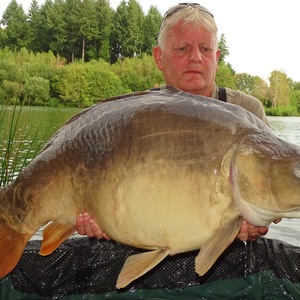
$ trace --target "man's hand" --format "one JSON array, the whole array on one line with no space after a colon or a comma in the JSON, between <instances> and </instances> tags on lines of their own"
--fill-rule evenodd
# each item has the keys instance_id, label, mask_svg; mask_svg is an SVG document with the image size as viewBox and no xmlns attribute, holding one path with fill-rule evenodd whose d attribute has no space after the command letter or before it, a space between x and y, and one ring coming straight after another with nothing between
<instances>
[{"instance_id":1,"label":"man's hand","mask_svg":"<svg viewBox=\"0 0 300 300\"><path fill-rule=\"evenodd\" d=\"M259 227L249 224L245 219L242 224L242 226L238 235L238 238L243 241L253 241L257 239L259 237L266 235L268 231L268 227ZM281 219L278 219L273 222L274 223L276 224L281 221Z\"/></svg>"},{"instance_id":2,"label":"man's hand","mask_svg":"<svg viewBox=\"0 0 300 300\"><path fill-rule=\"evenodd\" d=\"M104 238L108 241L110 239L101 229L94 219L86 212L77 216L76 221L76 228L78 233L82 235L86 235L90 237L95 237L99 239ZM242 226L238 235L238 239L245 241L253 241L262 236L266 235L268 231L268 227L258 227L250 224L244 219ZM277 224L282 219L276 219L273 223Z\"/></svg>"},{"instance_id":3,"label":"man's hand","mask_svg":"<svg viewBox=\"0 0 300 300\"><path fill-rule=\"evenodd\" d=\"M104 233L96 222L92 217L90 217L89 213L85 212L77 216L76 221L76 227L78 234L90 236L88 237L95 237L98 239L104 238L107 240L111 239Z\"/></svg>"}]
</instances>

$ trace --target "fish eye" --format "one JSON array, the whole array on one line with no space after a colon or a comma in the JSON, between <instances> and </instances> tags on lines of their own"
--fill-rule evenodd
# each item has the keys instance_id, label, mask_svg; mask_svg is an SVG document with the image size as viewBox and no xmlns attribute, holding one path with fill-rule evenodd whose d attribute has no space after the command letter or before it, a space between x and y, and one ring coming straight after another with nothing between
<instances>
[{"instance_id":1,"label":"fish eye","mask_svg":"<svg viewBox=\"0 0 300 300\"><path fill-rule=\"evenodd\" d=\"M294 172L297 177L300 178L300 162L297 162L294 167Z\"/></svg>"}]
</instances>

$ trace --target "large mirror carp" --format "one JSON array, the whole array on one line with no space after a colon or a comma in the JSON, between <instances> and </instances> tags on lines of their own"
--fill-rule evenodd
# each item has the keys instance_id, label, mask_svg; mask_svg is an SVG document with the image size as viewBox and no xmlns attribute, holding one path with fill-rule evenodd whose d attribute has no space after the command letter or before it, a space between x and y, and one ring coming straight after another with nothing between
<instances>
[{"instance_id":1,"label":"large mirror carp","mask_svg":"<svg viewBox=\"0 0 300 300\"><path fill-rule=\"evenodd\" d=\"M300 147L283 140L254 115L238 106L200 96L192 95L169 87L164 90L135 93L109 99L101 102L74 116L62 126L46 144L40 153L19 175L15 180L0 190L0 277L5 276L16 266L28 241L43 225L48 224L44 230L40 255L49 255L76 230L75 225L76 215L87 210L110 238L121 243L148 250L127 259L118 279L117 288L122 288L154 267L167 256L197 249L201 249L195 261L195 271L202 276L237 236L243 219L256 226L266 226L276 219L283 217L300 218Z\"/></svg>"}]
</instances>

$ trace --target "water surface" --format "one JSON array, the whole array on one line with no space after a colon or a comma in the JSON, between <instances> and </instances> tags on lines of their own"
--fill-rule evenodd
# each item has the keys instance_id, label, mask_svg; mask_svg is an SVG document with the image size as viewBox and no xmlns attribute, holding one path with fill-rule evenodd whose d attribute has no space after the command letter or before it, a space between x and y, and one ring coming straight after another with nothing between
<instances>
[{"instance_id":1,"label":"water surface","mask_svg":"<svg viewBox=\"0 0 300 300\"><path fill-rule=\"evenodd\" d=\"M280 223L276 224L271 224L269 231L266 237L269 238L279 239L294 245L300 246L300 219L288 219L284 218ZM271 128L281 137L286 140L300 146L300 117L268 117L270 124Z\"/></svg>"}]
</instances>

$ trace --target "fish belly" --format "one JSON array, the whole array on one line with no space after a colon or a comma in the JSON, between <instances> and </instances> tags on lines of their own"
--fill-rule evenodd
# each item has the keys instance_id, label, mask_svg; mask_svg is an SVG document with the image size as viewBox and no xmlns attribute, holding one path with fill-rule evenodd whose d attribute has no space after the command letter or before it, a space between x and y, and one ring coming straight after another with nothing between
<instances>
[{"instance_id":1,"label":"fish belly","mask_svg":"<svg viewBox=\"0 0 300 300\"><path fill-rule=\"evenodd\" d=\"M110 237L122 243L146 249L169 248L172 253L176 253L199 249L202 243L210 237L219 226L223 214L228 205L229 199L221 199L217 202L214 191L215 177L202 179L196 166L184 163L168 164L160 162L149 164L128 164L120 166L114 166L111 178L110 188L100 192L101 197L98 208L92 208L97 211L101 225Z\"/></svg>"}]
</instances>

